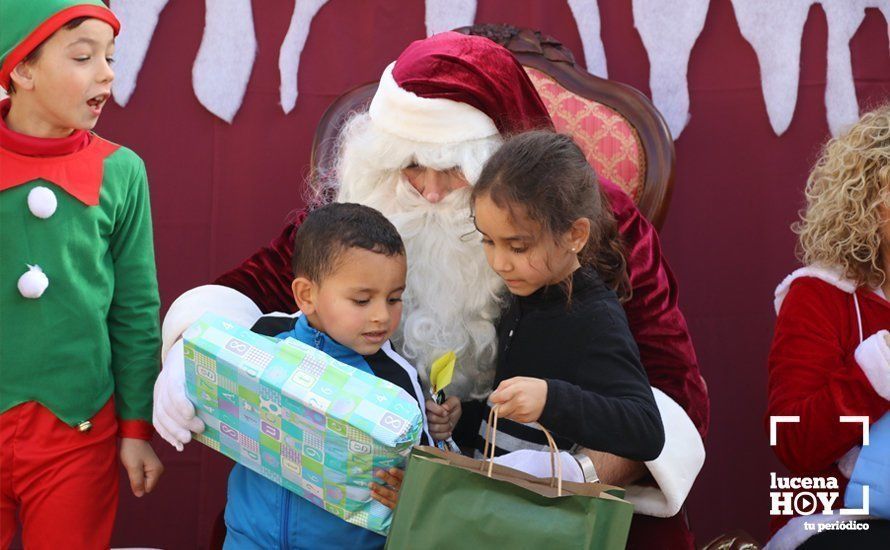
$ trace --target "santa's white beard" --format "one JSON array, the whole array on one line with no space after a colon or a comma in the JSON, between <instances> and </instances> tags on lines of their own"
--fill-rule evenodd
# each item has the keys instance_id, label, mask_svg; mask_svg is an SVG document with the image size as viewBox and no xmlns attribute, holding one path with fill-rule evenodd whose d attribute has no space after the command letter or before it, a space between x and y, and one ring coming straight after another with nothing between
<instances>
[{"instance_id":1,"label":"santa's white beard","mask_svg":"<svg viewBox=\"0 0 890 550\"><path fill-rule=\"evenodd\" d=\"M429 370L433 361L448 351L454 351L458 359L454 377L446 393L465 399L482 399L492 390L496 353L496 323L501 311L504 289L502 281L487 264L479 236L470 217L468 188L453 191L437 204L429 203L396 172L380 181L367 197L353 197L361 203L381 211L397 228L405 243L408 263L407 286L403 296L404 307L401 323L392 341L397 350L417 368L424 386L429 387Z\"/></svg>"}]
</instances>

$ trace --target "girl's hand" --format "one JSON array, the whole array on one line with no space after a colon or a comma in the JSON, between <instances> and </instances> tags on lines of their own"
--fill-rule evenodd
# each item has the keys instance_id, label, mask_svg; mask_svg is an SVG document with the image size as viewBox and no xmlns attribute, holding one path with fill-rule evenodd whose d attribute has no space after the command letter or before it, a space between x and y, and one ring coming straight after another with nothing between
<instances>
[{"instance_id":1,"label":"girl's hand","mask_svg":"<svg viewBox=\"0 0 890 550\"><path fill-rule=\"evenodd\" d=\"M493 406L498 405L497 416L523 423L536 422L540 417L546 402L548 388L546 380L527 377L514 377L501 382L495 391L490 395L489 400Z\"/></svg>"},{"instance_id":2,"label":"girl's hand","mask_svg":"<svg viewBox=\"0 0 890 550\"><path fill-rule=\"evenodd\" d=\"M164 468L148 441L130 438L122 438L120 448L120 459L127 472L133 494L137 497L141 497L145 494L151 492L156 486Z\"/></svg>"},{"instance_id":3,"label":"girl's hand","mask_svg":"<svg viewBox=\"0 0 890 550\"><path fill-rule=\"evenodd\" d=\"M393 510L398 502L398 493L401 487L404 476L404 470L397 468L391 468L388 472L384 470L378 470L375 474L377 478L382 480L387 485L383 485L376 483L370 483L371 497Z\"/></svg>"},{"instance_id":4,"label":"girl's hand","mask_svg":"<svg viewBox=\"0 0 890 550\"><path fill-rule=\"evenodd\" d=\"M462 409L460 400L454 396L450 396L441 405L437 404L432 400L427 400L426 404L427 418L430 434L436 441L444 441L451 437L453 430L461 416Z\"/></svg>"}]
</instances>

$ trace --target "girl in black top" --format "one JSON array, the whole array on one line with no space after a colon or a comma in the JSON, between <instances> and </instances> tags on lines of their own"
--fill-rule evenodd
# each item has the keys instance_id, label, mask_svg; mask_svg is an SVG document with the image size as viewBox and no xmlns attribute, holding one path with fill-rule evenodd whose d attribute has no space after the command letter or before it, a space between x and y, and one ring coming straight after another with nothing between
<instances>
[{"instance_id":1,"label":"girl in black top","mask_svg":"<svg viewBox=\"0 0 890 550\"><path fill-rule=\"evenodd\" d=\"M629 286L617 226L594 172L579 147L567 136L537 130L511 138L487 163L471 195L474 217L490 265L504 280L512 296L498 327L499 349L494 391L488 405L498 405L497 453L547 449L544 434L530 423L537 422L552 431L561 450L578 446L640 461L653 460L660 454L664 441L662 421L619 299L628 298ZM488 406L479 433L485 435ZM483 439L478 437L478 451L482 450Z\"/></svg>"}]
</instances>

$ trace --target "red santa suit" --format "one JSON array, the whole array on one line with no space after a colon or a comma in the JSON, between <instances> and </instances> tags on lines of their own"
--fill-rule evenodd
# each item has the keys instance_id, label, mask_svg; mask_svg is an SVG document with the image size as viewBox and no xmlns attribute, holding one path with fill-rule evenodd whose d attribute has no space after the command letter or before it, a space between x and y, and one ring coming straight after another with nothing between
<instances>
[{"instance_id":1,"label":"red santa suit","mask_svg":"<svg viewBox=\"0 0 890 550\"><path fill-rule=\"evenodd\" d=\"M843 507L842 497L856 456L849 451L862 444L862 425L857 423L840 423L840 416L867 416L872 423L880 419L890 408L890 350L886 340L890 326L890 303L879 289L860 288L836 269L820 267L804 267L793 272L775 290L775 306L778 316L769 359L768 404L765 425L769 431L770 416L800 416L800 422L777 424L774 451L793 476L810 477L833 477L837 479L841 496L835 504L838 509ZM826 517L802 517L789 523L790 516L771 517L771 529L776 535L771 543L777 548L794 547L816 531L805 531L800 522L847 520L851 517L834 514Z\"/></svg>"}]
</instances>

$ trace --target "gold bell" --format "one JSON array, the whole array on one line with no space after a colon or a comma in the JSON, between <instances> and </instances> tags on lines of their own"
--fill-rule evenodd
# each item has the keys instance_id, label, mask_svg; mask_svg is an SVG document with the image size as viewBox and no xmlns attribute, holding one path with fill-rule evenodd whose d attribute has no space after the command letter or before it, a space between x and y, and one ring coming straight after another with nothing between
<instances>
[{"instance_id":1,"label":"gold bell","mask_svg":"<svg viewBox=\"0 0 890 550\"><path fill-rule=\"evenodd\" d=\"M92 429L92 425L91 421L87 420L85 420L78 424L77 428L79 432L84 433L88 432Z\"/></svg>"}]
</instances>

